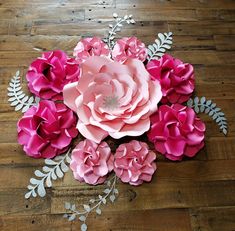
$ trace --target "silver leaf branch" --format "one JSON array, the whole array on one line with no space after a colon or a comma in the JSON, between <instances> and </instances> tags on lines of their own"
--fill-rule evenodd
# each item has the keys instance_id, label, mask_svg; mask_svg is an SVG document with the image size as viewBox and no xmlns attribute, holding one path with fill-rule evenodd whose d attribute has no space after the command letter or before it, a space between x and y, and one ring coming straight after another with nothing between
<instances>
[{"instance_id":1,"label":"silver leaf branch","mask_svg":"<svg viewBox=\"0 0 235 231\"><path fill-rule=\"evenodd\" d=\"M41 100L37 97L31 96L30 97L25 94L22 89L20 78L20 74L19 69L13 77L12 77L9 83L8 92L9 99L7 100L9 101L11 106L15 107L15 111L17 111L21 110L22 112L23 113L27 111L31 106L38 104L39 100Z\"/></svg>"},{"instance_id":2,"label":"silver leaf branch","mask_svg":"<svg viewBox=\"0 0 235 231\"><path fill-rule=\"evenodd\" d=\"M89 203L88 204L84 204L82 205L80 210L76 210L76 205L68 202L65 203L65 207L68 211L69 209L70 214L64 214L64 217L71 221L75 220L76 217L79 216L79 220L82 222L81 227L81 231L86 231L87 229L86 220L91 211L95 211L97 215L101 215L102 211L101 210L101 205L103 205L107 203L108 199L113 203L115 200L118 193L118 191L116 187L116 184L117 178L115 174L111 179L106 182L106 188L104 189L103 194L94 199L90 199Z\"/></svg>"},{"instance_id":3,"label":"silver leaf branch","mask_svg":"<svg viewBox=\"0 0 235 231\"><path fill-rule=\"evenodd\" d=\"M207 114L217 123L220 129L223 133L225 135L227 135L227 120L224 113L222 112L220 108L217 107L216 103L213 103L212 100L208 100L204 97L199 98L197 97L193 98L195 99L189 99L186 105L192 108L193 108L196 113L200 113L199 112Z\"/></svg>"},{"instance_id":4,"label":"silver leaf branch","mask_svg":"<svg viewBox=\"0 0 235 231\"><path fill-rule=\"evenodd\" d=\"M148 53L147 60L149 61L153 59L157 59L161 57L166 51L167 50L171 49L172 41L172 32L167 32L169 33L159 33L158 36L158 40L157 38L153 44L148 46Z\"/></svg>"},{"instance_id":5,"label":"silver leaf branch","mask_svg":"<svg viewBox=\"0 0 235 231\"><path fill-rule=\"evenodd\" d=\"M38 170L37 169L34 173L37 178L32 178L30 179L30 183L27 187L29 191L25 194L25 198L27 199L31 197L35 197L38 195L43 198L46 194L45 185L45 183L47 187L52 187L52 180L56 180L63 177L65 172L67 172L69 169L68 165L71 161L70 156L70 149L66 154L57 156L53 160L51 159L45 159L45 166L43 166L42 171Z\"/></svg>"},{"instance_id":6,"label":"silver leaf branch","mask_svg":"<svg viewBox=\"0 0 235 231\"><path fill-rule=\"evenodd\" d=\"M107 37L104 40L107 44L110 50L112 50L115 43L114 42L115 37L117 33L117 32L121 31L121 29L124 23L131 24L135 24L135 20L132 17L132 15L126 15L122 17L117 17L119 16L115 13L114 12L113 16L115 20L115 24L109 24L109 29Z\"/></svg>"}]
</instances>

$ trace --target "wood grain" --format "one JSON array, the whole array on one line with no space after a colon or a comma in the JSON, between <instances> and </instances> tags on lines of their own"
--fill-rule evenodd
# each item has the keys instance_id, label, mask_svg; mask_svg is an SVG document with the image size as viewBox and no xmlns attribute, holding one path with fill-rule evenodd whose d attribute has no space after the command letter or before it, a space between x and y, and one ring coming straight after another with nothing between
<instances>
[{"instance_id":1,"label":"wood grain","mask_svg":"<svg viewBox=\"0 0 235 231\"><path fill-rule=\"evenodd\" d=\"M74 180L70 171L61 181L56 181L44 199L40 198L25 200L24 195L29 178L33 175L33 171L43 165L43 160L37 160L27 157L17 142L16 123L22 114L16 112L9 106L6 89L11 76L19 69L24 77L30 62L44 51L59 49L65 50L71 56L74 47L80 38L94 35L103 37L106 33L108 25L112 19L112 13L116 12L122 15L127 13L132 14L136 20L136 26L126 26L117 37L134 35L147 44L151 43L159 32L172 31L174 35L174 42L171 54L188 62L194 64L196 77L196 95L213 99L225 113L229 124L229 132L226 138L220 133L216 124L207 115L200 115L207 125L206 140L206 146L192 159L186 159L182 162L176 163L171 162L158 155L158 170L150 184L144 184L140 187L133 187L122 183L118 183L120 195L116 203L107 205L103 210L101 217L92 213L88 221L89 230L143 231L235 231L235 74L235 0L176 0L172 1L164 0L107 0L103 1L95 0L50 0L1 0L0 5L0 132L0 230L6 231L25 230L39 231L43 230L54 231L80 230L80 223L76 221L71 223L62 218L64 211L64 202L69 200L78 203L84 203L91 197L95 196L104 189L103 185L94 187L79 183ZM121 141L107 140L114 148ZM22 77L22 83L26 89L26 80Z\"/></svg>"}]
</instances>

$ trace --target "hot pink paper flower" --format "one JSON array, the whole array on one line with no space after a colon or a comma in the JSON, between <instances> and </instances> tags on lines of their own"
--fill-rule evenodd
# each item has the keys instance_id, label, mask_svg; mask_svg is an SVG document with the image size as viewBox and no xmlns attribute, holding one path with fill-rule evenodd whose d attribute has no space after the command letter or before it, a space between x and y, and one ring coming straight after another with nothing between
<instances>
[{"instance_id":1,"label":"hot pink paper flower","mask_svg":"<svg viewBox=\"0 0 235 231\"><path fill-rule=\"evenodd\" d=\"M38 58L32 62L26 75L26 79L28 80L28 86L30 91L37 96L43 99L62 100L62 92L64 85L79 80L79 67L77 63L74 59L70 58L63 51L57 50L56 51L46 52L41 55L43 56Z\"/></svg>"},{"instance_id":2,"label":"hot pink paper flower","mask_svg":"<svg viewBox=\"0 0 235 231\"><path fill-rule=\"evenodd\" d=\"M197 117L193 109L178 104L170 106L164 105L160 106L157 112L151 117L151 121L152 125L148 135L149 140L154 143L155 149L167 157L168 159L176 161L178 160L182 160L183 156L193 157L204 145L205 124Z\"/></svg>"},{"instance_id":3,"label":"hot pink paper flower","mask_svg":"<svg viewBox=\"0 0 235 231\"><path fill-rule=\"evenodd\" d=\"M24 150L28 156L36 158L52 158L66 151L73 138L77 136L78 132L75 126L77 121L76 117L73 112L62 103L55 103L52 101L43 100L45 101L40 101L38 106L32 106L23 116L18 122L18 142L22 145Z\"/></svg>"},{"instance_id":4,"label":"hot pink paper flower","mask_svg":"<svg viewBox=\"0 0 235 231\"><path fill-rule=\"evenodd\" d=\"M143 62L146 60L147 54L147 50L144 43L143 43L135 37L124 37L124 38L117 40L117 41L112 51L112 58L116 61L123 63L124 62L129 58L134 58L138 59Z\"/></svg>"},{"instance_id":5,"label":"hot pink paper flower","mask_svg":"<svg viewBox=\"0 0 235 231\"><path fill-rule=\"evenodd\" d=\"M171 103L182 103L187 101L190 97L194 90L194 82L195 84L194 75L194 70L192 65L187 63L183 63L180 59L176 59L169 55L164 55L158 60L153 60L148 63L146 67L148 71L151 75L153 80L159 80L161 85L163 96L161 102L164 103L170 102Z\"/></svg>"},{"instance_id":6,"label":"hot pink paper flower","mask_svg":"<svg viewBox=\"0 0 235 231\"><path fill-rule=\"evenodd\" d=\"M114 170L116 174L121 180L123 182L128 183L132 185L141 185L144 181L151 182L152 176L156 170L156 164L153 162L156 158L156 154L152 151L150 151L147 144L139 141L134 140L129 143L121 144L117 149L114 158L115 158L114 163Z\"/></svg>"},{"instance_id":7,"label":"hot pink paper flower","mask_svg":"<svg viewBox=\"0 0 235 231\"><path fill-rule=\"evenodd\" d=\"M78 129L83 136L98 143L103 139L109 135L116 139L126 136L138 136L150 129L150 115L157 110L157 105L162 96L159 82L150 81L150 75L146 70L142 62L136 59L129 59L123 64L118 63L104 57L93 56L89 58L81 65L82 71L82 76L78 82L66 85L64 89L64 103L77 113L79 120L77 126Z\"/></svg>"},{"instance_id":8,"label":"hot pink paper flower","mask_svg":"<svg viewBox=\"0 0 235 231\"><path fill-rule=\"evenodd\" d=\"M78 43L74 49L73 55L75 56L77 61L80 63L86 60L88 57L93 56L108 56L110 52L108 47L100 38L96 37L92 37L90 38L85 38L78 42Z\"/></svg>"},{"instance_id":9,"label":"hot pink paper flower","mask_svg":"<svg viewBox=\"0 0 235 231\"><path fill-rule=\"evenodd\" d=\"M80 142L75 148L72 153L70 167L72 170L75 178L81 182L85 182L89 184L95 185L104 183L106 179L107 174L113 170L113 162L114 158L108 145L105 141L100 144L97 144L94 142L86 139L86 140Z\"/></svg>"}]
</instances>

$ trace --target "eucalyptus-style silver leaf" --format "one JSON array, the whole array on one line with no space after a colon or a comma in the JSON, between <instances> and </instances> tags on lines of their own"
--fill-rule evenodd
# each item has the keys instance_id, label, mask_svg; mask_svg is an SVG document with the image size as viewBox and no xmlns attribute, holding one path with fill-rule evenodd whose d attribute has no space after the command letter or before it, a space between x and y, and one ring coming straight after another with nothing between
<instances>
[{"instance_id":1,"label":"eucalyptus-style silver leaf","mask_svg":"<svg viewBox=\"0 0 235 231\"><path fill-rule=\"evenodd\" d=\"M83 215L79 217L79 220L83 222L86 220L86 217Z\"/></svg>"},{"instance_id":2,"label":"eucalyptus-style silver leaf","mask_svg":"<svg viewBox=\"0 0 235 231\"><path fill-rule=\"evenodd\" d=\"M212 102L212 100L207 100L206 97L202 97L200 98L196 97L193 99L189 99L187 102L187 106L193 108L196 113L205 113L209 115L218 125L220 129L223 133L225 135L227 135L227 118L226 120L225 115L221 110L221 109L217 107L215 103Z\"/></svg>"},{"instance_id":3,"label":"eucalyptus-style silver leaf","mask_svg":"<svg viewBox=\"0 0 235 231\"><path fill-rule=\"evenodd\" d=\"M113 195L110 196L110 201L113 202L115 201L116 197Z\"/></svg>"},{"instance_id":4,"label":"eucalyptus-style silver leaf","mask_svg":"<svg viewBox=\"0 0 235 231\"><path fill-rule=\"evenodd\" d=\"M102 212L100 208L97 208L96 211L97 214L100 215L101 215Z\"/></svg>"},{"instance_id":5,"label":"eucalyptus-style silver leaf","mask_svg":"<svg viewBox=\"0 0 235 231\"><path fill-rule=\"evenodd\" d=\"M161 57L166 51L167 50L171 49L172 39L172 32L167 32L169 33L159 33L158 35L158 39L155 40L155 44L154 42L153 44L148 46L148 53L147 60L149 61L153 59L157 59Z\"/></svg>"},{"instance_id":6,"label":"eucalyptus-style silver leaf","mask_svg":"<svg viewBox=\"0 0 235 231\"><path fill-rule=\"evenodd\" d=\"M84 222L81 226L81 231L87 231L87 226Z\"/></svg>"},{"instance_id":7,"label":"eucalyptus-style silver leaf","mask_svg":"<svg viewBox=\"0 0 235 231\"><path fill-rule=\"evenodd\" d=\"M22 88L19 73L20 75L19 69L13 77L12 77L9 83L8 92L9 99L7 100L9 101L11 106L14 107L15 107L15 111L22 111L22 113L26 112L31 106L36 105L37 105L40 100L38 97L30 96L32 97L27 96L22 90Z\"/></svg>"},{"instance_id":8,"label":"eucalyptus-style silver leaf","mask_svg":"<svg viewBox=\"0 0 235 231\"><path fill-rule=\"evenodd\" d=\"M93 198L89 200L90 204L83 204L81 210L76 210L75 205L72 205L68 202L65 203L65 207L71 214L72 215L67 214L63 216L69 220L69 221L73 221L77 215L80 221L83 222L81 226L81 230L87 230L86 220L90 212L95 211L97 215L101 215L102 211L101 210L101 205L106 204L108 197L112 203L113 202L114 202L117 196L113 195L118 193L118 191L116 188L116 184L117 178L115 174L111 179L106 182L107 188L103 190L104 195L98 195L96 199Z\"/></svg>"},{"instance_id":9,"label":"eucalyptus-style silver leaf","mask_svg":"<svg viewBox=\"0 0 235 231\"><path fill-rule=\"evenodd\" d=\"M118 17L118 15L117 13L113 13L114 21L115 19L114 24L109 24L109 29L107 37L102 40L107 44L110 50L112 50L115 44L114 40L117 33L118 32L120 32L122 27L124 23L131 24L135 24L135 20L132 17L132 15L126 15L122 17Z\"/></svg>"},{"instance_id":10,"label":"eucalyptus-style silver leaf","mask_svg":"<svg viewBox=\"0 0 235 231\"><path fill-rule=\"evenodd\" d=\"M70 153L70 149L66 154L62 155L59 156L61 157L55 157L54 160L49 159L45 159L45 164L49 166L43 166L42 171L37 169L34 173L37 178L39 179L33 178L30 179L30 183L27 187L29 191L25 194L25 198L27 199L31 197L31 196L36 197L37 195L43 198L46 194L45 185L48 187L52 187L52 180L55 180L64 176L64 172L67 172L69 169L67 165L68 164L67 160Z\"/></svg>"}]
</instances>

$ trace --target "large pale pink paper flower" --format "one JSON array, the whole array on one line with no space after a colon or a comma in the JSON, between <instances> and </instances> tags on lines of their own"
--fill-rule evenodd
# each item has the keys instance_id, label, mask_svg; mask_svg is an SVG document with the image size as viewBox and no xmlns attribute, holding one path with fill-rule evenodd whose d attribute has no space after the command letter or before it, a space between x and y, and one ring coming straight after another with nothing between
<instances>
[{"instance_id":1,"label":"large pale pink paper flower","mask_svg":"<svg viewBox=\"0 0 235 231\"><path fill-rule=\"evenodd\" d=\"M78 82L66 85L64 89L64 103L77 113L79 120L77 126L78 129L83 136L98 143L103 139L109 135L116 139L126 136L138 136L149 130L150 126L150 115L157 110L157 105L162 96L160 86L158 82L150 81L150 75L146 70L142 62L136 59L129 59L123 64L113 61L107 58L94 56L87 59L81 66L82 70L82 74Z\"/></svg>"},{"instance_id":2,"label":"large pale pink paper flower","mask_svg":"<svg viewBox=\"0 0 235 231\"><path fill-rule=\"evenodd\" d=\"M135 37L124 37L124 38L117 40L117 41L112 51L112 58L116 61L120 62L124 62L129 58L134 58L138 59L143 62L146 60L147 54L147 50L144 43L139 40Z\"/></svg>"},{"instance_id":3,"label":"large pale pink paper flower","mask_svg":"<svg viewBox=\"0 0 235 231\"><path fill-rule=\"evenodd\" d=\"M75 115L72 110L71 110L61 103L55 103L52 101L44 100L40 101L38 106L33 106L27 110L23 116L18 122L18 142L22 145L24 150L28 156L36 158L52 158L57 155L61 154L67 150L73 138L77 136L78 132L76 128L76 124L77 120Z\"/></svg>"},{"instance_id":4,"label":"large pale pink paper flower","mask_svg":"<svg viewBox=\"0 0 235 231\"><path fill-rule=\"evenodd\" d=\"M108 56L110 52L108 47L100 38L96 37L89 37L81 40L78 43L74 49L73 55L75 56L76 60L80 63L86 60L88 57L93 56Z\"/></svg>"},{"instance_id":5,"label":"large pale pink paper flower","mask_svg":"<svg viewBox=\"0 0 235 231\"><path fill-rule=\"evenodd\" d=\"M62 100L62 93L64 85L76 81L78 81L79 77L79 71L80 73L79 67L77 63L74 59L70 58L63 51L57 50L56 51L46 52L41 55L43 56L38 58L32 62L26 75L26 78L28 82L28 86L30 91L37 96L43 99Z\"/></svg>"},{"instance_id":6,"label":"large pale pink paper flower","mask_svg":"<svg viewBox=\"0 0 235 231\"><path fill-rule=\"evenodd\" d=\"M158 110L155 114L151 116L151 128L148 134L149 140L154 143L155 149L165 156L171 160L178 161L182 160L183 156L192 157L196 155L196 154L204 145L205 124L197 117L193 109L179 104L177 104L170 106L164 105L160 106Z\"/></svg>"},{"instance_id":7,"label":"large pale pink paper flower","mask_svg":"<svg viewBox=\"0 0 235 231\"><path fill-rule=\"evenodd\" d=\"M75 148L72 152L70 167L73 172L74 178L81 182L85 182L93 185L102 184L106 179L107 174L113 170L113 164L114 158L111 152L111 150L106 142L102 142L101 144L97 144L94 142L86 139L86 140L80 142Z\"/></svg>"},{"instance_id":8,"label":"large pale pink paper flower","mask_svg":"<svg viewBox=\"0 0 235 231\"><path fill-rule=\"evenodd\" d=\"M182 103L187 101L190 97L194 90L194 86L195 82L194 77L194 70L192 65L187 63L183 63L180 59L176 59L169 55L164 55L158 60L153 60L148 63L146 67L151 75L153 80L157 80L160 81L162 91L163 95L161 102L164 103L170 102L171 103Z\"/></svg>"},{"instance_id":9,"label":"large pale pink paper flower","mask_svg":"<svg viewBox=\"0 0 235 231\"><path fill-rule=\"evenodd\" d=\"M115 160L114 161L114 170L116 174L121 180L123 182L128 183L132 185L141 185L144 181L151 182L152 176L156 170L156 165L154 161L156 158L156 154L152 151L150 151L146 143L134 140L129 143L122 144L118 147L114 156Z\"/></svg>"}]
</instances>

